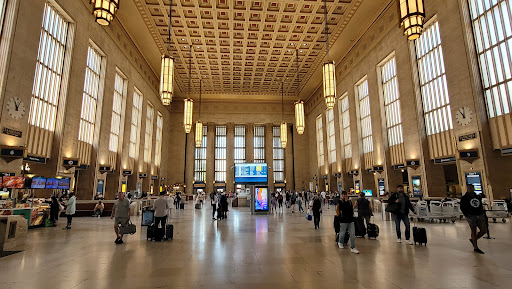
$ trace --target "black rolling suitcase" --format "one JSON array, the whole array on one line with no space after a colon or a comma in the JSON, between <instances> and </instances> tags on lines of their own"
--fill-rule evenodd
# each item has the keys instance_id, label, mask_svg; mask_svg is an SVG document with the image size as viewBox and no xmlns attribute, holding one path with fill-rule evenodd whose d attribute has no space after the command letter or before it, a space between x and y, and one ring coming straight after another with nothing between
<instances>
[{"instance_id":1,"label":"black rolling suitcase","mask_svg":"<svg viewBox=\"0 0 512 289\"><path fill-rule=\"evenodd\" d=\"M368 238L372 238L377 239L377 238L379 235L379 229L378 225L371 223L369 223L368 226L367 230Z\"/></svg>"},{"instance_id":2,"label":"black rolling suitcase","mask_svg":"<svg viewBox=\"0 0 512 289\"><path fill-rule=\"evenodd\" d=\"M417 243L421 245L426 245L427 243L427 236L426 229L422 227L415 227L417 226L413 227L413 237L415 245Z\"/></svg>"},{"instance_id":3,"label":"black rolling suitcase","mask_svg":"<svg viewBox=\"0 0 512 289\"><path fill-rule=\"evenodd\" d=\"M150 224L152 225L147 226L147 236L146 238L150 240L152 240L154 238L154 234L155 230L153 229L155 229L154 224Z\"/></svg>"},{"instance_id":4,"label":"black rolling suitcase","mask_svg":"<svg viewBox=\"0 0 512 289\"><path fill-rule=\"evenodd\" d=\"M154 240L157 241L162 241L164 237L165 233L165 228L163 227L154 227Z\"/></svg>"},{"instance_id":5,"label":"black rolling suitcase","mask_svg":"<svg viewBox=\"0 0 512 289\"><path fill-rule=\"evenodd\" d=\"M173 238L173 225L171 224L166 224L165 229L165 239L168 240L170 239L171 241Z\"/></svg>"},{"instance_id":6,"label":"black rolling suitcase","mask_svg":"<svg viewBox=\"0 0 512 289\"><path fill-rule=\"evenodd\" d=\"M356 218L354 223L355 227L355 236L358 237L365 237L366 233L366 229L365 227L363 218L358 218L360 217Z\"/></svg>"},{"instance_id":7,"label":"black rolling suitcase","mask_svg":"<svg viewBox=\"0 0 512 289\"><path fill-rule=\"evenodd\" d=\"M369 222L367 230L368 238L372 238L377 239L377 238L379 235L379 229L378 225Z\"/></svg>"}]
</instances>

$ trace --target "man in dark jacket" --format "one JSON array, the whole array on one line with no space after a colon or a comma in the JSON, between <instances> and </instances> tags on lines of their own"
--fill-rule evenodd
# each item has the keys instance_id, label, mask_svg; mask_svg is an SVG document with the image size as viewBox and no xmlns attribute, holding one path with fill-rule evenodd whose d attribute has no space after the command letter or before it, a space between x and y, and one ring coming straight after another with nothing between
<instances>
[{"instance_id":1,"label":"man in dark jacket","mask_svg":"<svg viewBox=\"0 0 512 289\"><path fill-rule=\"evenodd\" d=\"M360 199L359 197L354 205L354 209L357 208L358 210L358 218L364 219L366 224L366 227L368 227L370 222L370 218L373 214L372 213L372 207L370 201L365 197L365 193L361 192L360 195Z\"/></svg>"},{"instance_id":2,"label":"man in dark jacket","mask_svg":"<svg viewBox=\"0 0 512 289\"><path fill-rule=\"evenodd\" d=\"M315 195L313 199L313 204L312 208L314 220L315 229L319 229L320 216L321 212L321 202L319 196Z\"/></svg>"},{"instance_id":3,"label":"man in dark jacket","mask_svg":"<svg viewBox=\"0 0 512 289\"><path fill-rule=\"evenodd\" d=\"M351 201L349 200L347 191L342 191L342 198L338 204L339 217L340 225L340 232L338 246L341 249L343 249L343 244L345 241L345 233L348 229L351 246L351 252L359 255L359 251L355 247L355 233L354 214L353 205Z\"/></svg>"},{"instance_id":4,"label":"man in dark jacket","mask_svg":"<svg viewBox=\"0 0 512 289\"><path fill-rule=\"evenodd\" d=\"M467 220L471 230L471 237L470 241L474 248L474 252L484 254L483 250L480 250L477 244L477 240L483 236L487 233L487 228L485 212L483 208L482 197L481 195L477 195L474 190L474 186L470 184L471 185L467 185L467 191L465 195L461 198L461 210L465 216ZM477 227L480 230L477 233Z\"/></svg>"},{"instance_id":5,"label":"man in dark jacket","mask_svg":"<svg viewBox=\"0 0 512 289\"><path fill-rule=\"evenodd\" d=\"M228 202L227 198L226 193L222 193L220 201L220 205L222 208L222 215L223 219L226 219L227 217L228 206Z\"/></svg>"},{"instance_id":6,"label":"man in dark jacket","mask_svg":"<svg viewBox=\"0 0 512 289\"><path fill-rule=\"evenodd\" d=\"M414 212L414 207L413 207L407 194L404 193L404 189L402 185L397 185L397 192L393 193L388 200L388 205L394 203L398 204L398 209L393 213L395 221L397 237L400 244L401 242L401 233L400 226L402 220L404 223L406 228L405 235L406 240L408 244L412 245L414 244L410 239L410 231L409 210Z\"/></svg>"}]
</instances>

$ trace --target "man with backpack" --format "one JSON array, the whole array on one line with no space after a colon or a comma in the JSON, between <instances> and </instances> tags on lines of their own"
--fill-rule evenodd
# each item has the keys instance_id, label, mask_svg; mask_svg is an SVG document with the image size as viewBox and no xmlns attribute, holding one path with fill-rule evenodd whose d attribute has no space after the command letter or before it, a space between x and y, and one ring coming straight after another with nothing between
<instances>
[{"instance_id":1,"label":"man with backpack","mask_svg":"<svg viewBox=\"0 0 512 289\"><path fill-rule=\"evenodd\" d=\"M338 243L338 247L343 250L343 244L345 240L345 233L348 228L351 250L351 252L355 254L359 254L359 252L355 246L355 236L354 213L354 207L352 203L349 199L347 191L342 191L342 198L338 204L337 209L339 213L340 231Z\"/></svg>"},{"instance_id":2,"label":"man with backpack","mask_svg":"<svg viewBox=\"0 0 512 289\"><path fill-rule=\"evenodd\" d=\"M479 249L477 242L478 239L484 236L487 232L486 216L483 207L482 196L475 193L474 186L470 184L467 187L467 191L465 195L461 198L460 208L466 218L468 223L471 230L471 237L470 241L474 248L474 252L481 254L485 253ZM477 233L477 227L480 230Z\"/></svg>"},{"instance_id":3,"label":"man with backpack","mask_svg":"<svg viewBox=\"0 0 512 289\"><path fill-rule=\"evenodd\" d=\"M409 245L415 244L410 239L410 231L409 210L414 212L414 207L413 207L408 195L404 191L404 187L401 185L397 185L397 192L393 193L388 200L388 208L386 211L393 213L396 227L396 232L398 240L398 243L401 243L401 232L400 227L402 220L404 223L406 228L405 235L406 240Z\"/></svg>"},{"instance_id":4,"label":"man with backpack","mask_svg":"<svg viewBox=\"0 0 512 289\"><path fill-rule=\"evenodd\" d=\"M358 218L364 219L366 227L368 227L370 223L370 218L372 215L372 209L371 204L369 200L365 198L365 195L362 191L360 194L360 198L358 198L354 205L353 209L357 208L358 210Z\"/></svg>"}]
</instances>

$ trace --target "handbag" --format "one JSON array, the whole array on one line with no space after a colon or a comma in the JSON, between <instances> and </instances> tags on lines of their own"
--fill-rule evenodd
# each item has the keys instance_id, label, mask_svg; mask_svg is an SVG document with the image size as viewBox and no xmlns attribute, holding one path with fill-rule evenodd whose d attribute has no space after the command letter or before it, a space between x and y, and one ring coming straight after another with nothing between
<instances>
[{"instance_id":1,"label":"handbag","mask_svg":"<svg viewBox=\"0 0 512 289\"><path fill-rule=\"evenodd\" d=\"M125 226L121 226L119 229L119 233L124 235L125 234L132 234L132 235L136 233L136 226L133 224L132 223L130 219L127 224Z\"/></svg>"},{"instance_id":2,"label":"handbag","mask_svg":"<svg viewBox=\"0 0 512 289\"><path fill-rule=\"evenodd\" d=\"M387 207L386 207L385 211L391 213L397 213L400 209L400 203L396 203L395 202L391 203L388 203Z\"/></svg>"},{"instance_id":3,"label":"handbag","mask_svg":"<svg viewBox=\"0 0 512 289\"><path fill-rule=\"evenodd\" d=\"M310 213L309 209L306 214L306 218L308 221L312 221L312 219L313 219L311 214Z\"/></svg>"}]
</instances>

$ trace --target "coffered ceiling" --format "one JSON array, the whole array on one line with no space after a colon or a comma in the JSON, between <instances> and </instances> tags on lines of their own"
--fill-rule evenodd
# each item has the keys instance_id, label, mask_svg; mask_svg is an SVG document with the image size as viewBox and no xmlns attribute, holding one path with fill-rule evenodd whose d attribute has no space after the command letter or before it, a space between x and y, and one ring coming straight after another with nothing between
<instances>
[{"instance_id":1,"label":"coffered ceiling","mask_svg":"<svg viewBox=\"0 0 512 289\"><path fill-rule=\"evenodd\" d=\"M133 33L132 37L156 73L160 72L160 56L155 53L172 55L176 58L175 75L176 85L183 97L189 93L189 79L192 94L198 94L201 81L203 94L212 98L255 99L277 98L281 93L282 83L288 99L294 99L307 86L318 86L318 74L321 66L326 59L324 24L324 0L173 0L171 41L169 41L169 10L170 0L132 0L142 20L136 23L145 23L143 29L126 22L132 22L133 11L121 13L120 21ZM328 41L331 48L330 59L339 59L343 53L336 44L347 28L364 2L373 2L373 5L367 5L363 14L373 16L386 0L327 0ZM365 26L357 25L357 31L351 31L350 42ZM148 38L142 31L148 31L154 43L147 44ZM358 19L358 23L369 23L372 17L366 19ZM297 81L297 71L296 52L298 52L299 77ZM189 77L189 64L192 69Z\"/></svg>"}]
</instances>

